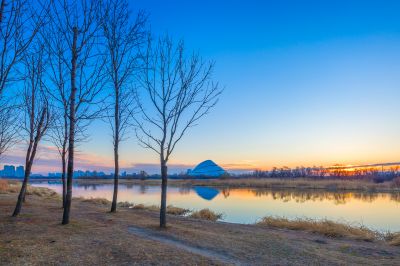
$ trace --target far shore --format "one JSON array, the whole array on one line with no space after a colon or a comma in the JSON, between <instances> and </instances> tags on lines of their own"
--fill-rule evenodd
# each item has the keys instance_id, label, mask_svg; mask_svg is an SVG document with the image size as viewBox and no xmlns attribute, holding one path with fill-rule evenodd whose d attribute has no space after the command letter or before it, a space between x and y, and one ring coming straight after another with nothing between
<instances>
[{"instance_id":1,"label":"far shore","mask_svg":"<svg viewBox=\"0 0 400 266\"><path fill-rule=\"evenodd\" d=\"M168 179L168 186L205 186L221 188L255 188L278 189L314 190L341 191L368 192L379 192L396 193L400 192L400 184L398 184L394 181L386 181L382 183L375 183L371 180L359 179L351 179L347 180L343 179L334 179L296 178L223 178L219 179ZM119 179L119 184L132 185L161 185L161 179L147 179L143 180L137 179ZM74 184L87 185L94 185L113 184L114 180L112 179L102 179L74 179ZM44 181L61 181L58 179L47 179L34 179L33 182Z\"/></svg>"}]
</instances>

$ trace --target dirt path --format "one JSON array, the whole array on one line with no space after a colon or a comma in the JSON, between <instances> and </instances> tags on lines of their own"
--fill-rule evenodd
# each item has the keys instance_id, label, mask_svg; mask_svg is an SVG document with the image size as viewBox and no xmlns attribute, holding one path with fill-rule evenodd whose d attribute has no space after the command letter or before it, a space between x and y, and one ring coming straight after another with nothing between
<instances>
[{"instance_id":1,"label":"dirt path","mask_svg":"<svg viewBox=\"0 0 400 266\"><path fill-rule=\"evenodd\" d=\"M212 250L202 247L198 246L194 246L184 241L178 239L172 236L165 234L160 231L157 231L133 226L129 226L128 229L129 232L143 238L152 240L176 247L195 254L203 256L210 259L218 261L225 264L236 265L245 265L245 263L241 263L235 259L226 254L216 252Z\"/></svg>"}]
</instances>

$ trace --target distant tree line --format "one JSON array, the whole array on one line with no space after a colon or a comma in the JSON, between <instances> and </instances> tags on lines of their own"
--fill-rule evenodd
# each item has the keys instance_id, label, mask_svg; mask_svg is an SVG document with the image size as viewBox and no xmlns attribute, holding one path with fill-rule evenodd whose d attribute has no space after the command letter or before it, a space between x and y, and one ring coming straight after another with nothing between
<instances>
[{"instance_id":1,"label":"distant tree line","mask_svg":"<svg viewBox=\"0 0 400 266\"><path fill-rule=\"evenodd\" d=\"M384 180L391 180L395 178L400 176L400 167L396 166L385 169L378 167L359 167L353 168L337 166L338 167L317 167L297 167L296 168L282 167L280 168L274 167L270 170L265 171L263 170L256 170L252 172L239 175L241 177L270 178L325 178L348 179L359 179L361 178L373 180L377 182Z\"/></svg>"}]
</instances>

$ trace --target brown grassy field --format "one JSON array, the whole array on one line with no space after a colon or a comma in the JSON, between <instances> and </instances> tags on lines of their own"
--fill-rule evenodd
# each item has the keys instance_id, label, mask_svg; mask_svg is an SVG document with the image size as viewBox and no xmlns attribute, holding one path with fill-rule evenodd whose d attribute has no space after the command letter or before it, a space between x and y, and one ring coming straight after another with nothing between
<instances>
[{"instance_id":1,"label":"brown grassy field","mask_svg":"<svg viewBox=\"0 0 400 266\"><path fill-rule=\"evenodd\" d=\"M108 212L109 206L105 201L74 199L72 206L72 222L65 226L60 225L62 213L60 198L52 192L41 189L31 188L19 217L15 218L9 217L16 202L18 184L13 185L3 184L0 191L0 265L129 265L133 264L148 265L160 264L175 265L221 265L232 264L263 265L267 264L292 265L397 265L400 258L400 248L390 245L385 241L376 238L360 240L364 238L351 237L347 234L327 234L306 229L291 230L287 227L276 224L252 225L242 225L208 221L173 215L167 215L169 227L165 230L158 230L158 211L138 208L120 207L117 213L112 214ZM398 242L399 236L394 233L388 241Z\"/></svg>"}]
</instances>

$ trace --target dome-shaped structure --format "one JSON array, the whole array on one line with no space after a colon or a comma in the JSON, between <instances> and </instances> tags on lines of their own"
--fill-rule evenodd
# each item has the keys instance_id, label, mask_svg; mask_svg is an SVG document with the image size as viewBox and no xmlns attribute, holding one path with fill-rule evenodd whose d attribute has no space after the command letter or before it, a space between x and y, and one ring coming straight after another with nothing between
<instances>
[{"instance_id":1,"label":"dome-shaped structure","mask_svg":"<svg viewBox=\"0 0 400 266\"><path fill-rule=\"evenodd\" d=\"M188 174L189 176L200 177L202 176L207 177L218 177L226 173L226 171L211 160L206 160L197 165L191 172L190 170Z\"/></svg>"}]
</instances>

